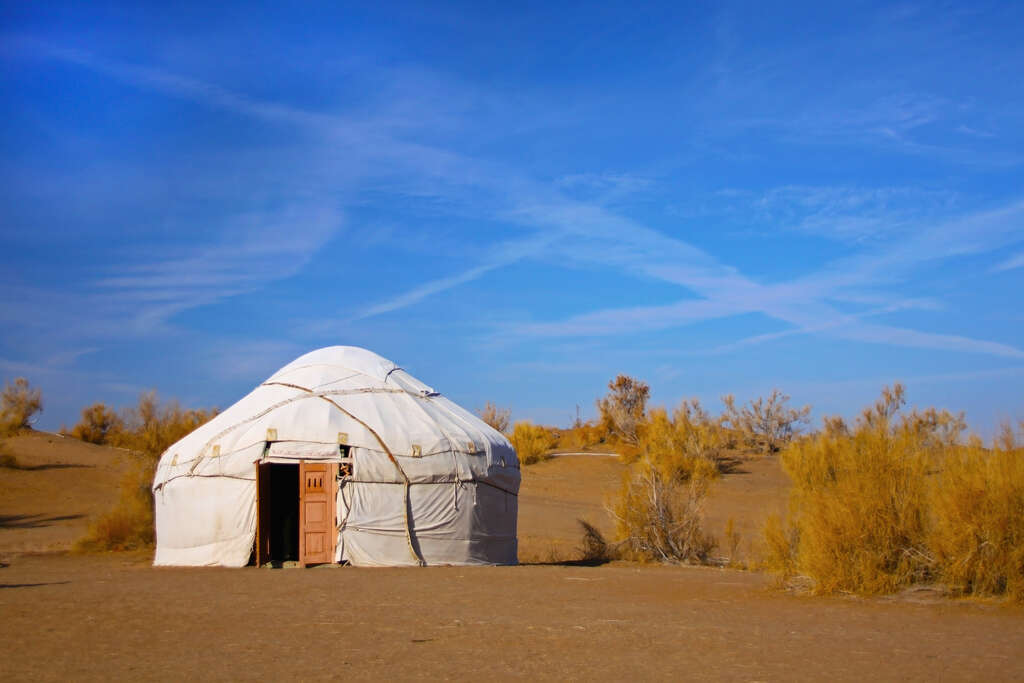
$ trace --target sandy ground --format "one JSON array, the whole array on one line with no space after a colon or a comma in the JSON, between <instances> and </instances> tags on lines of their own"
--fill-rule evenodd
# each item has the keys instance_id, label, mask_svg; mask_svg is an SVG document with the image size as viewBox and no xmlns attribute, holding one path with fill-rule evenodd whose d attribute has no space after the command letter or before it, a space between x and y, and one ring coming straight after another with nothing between
<instances>
[{"instance_id":1,"label":"sandy ground","mask_svg":"<svg viewBox=\"0 0 1024 683\"><path fill-rule=\"evenodd\" d=\"M618 486L623 466L612 457L568 456L526 468L521 503L522 566L495 568L360 569L156 569L145 555L24 554L26 548L64 548L95 512L113 502L124 462L117 452L36 435L7 446L23 463L92 465L0 472L0 677L13 680L156 679L491 678L777 680L1024 680L1024 609L977 601L950 601L926 591L886 599L810 598L778 592L762 574L732 570L612 564L594 568L544 562L571 557L579 535L575 520L581 516L609 530L602 499ZM766 513L783 505L786 482L775 459L757 459L721 481L708 505L709 529L720 529L731 516L742 534L752 536Z\"/></svg>"},{"instance_id":2,"label":"sandy ground","mask_svg":"<svg viewBox=\"0 0 1024 683\"><path fill-rule=\"evenodd\" d=\"M519 520L520 560L524 562L548 561L573 558L579 544L581 533L577 519L583 519L595 525L610 538L614 532L614 525L606 510L606 504L620 489L625 466L616 458L595 455L559 457L524 468ZM734 561L745 562L756 556L759 532L769 514L785 512L789 482L776 457L755 457L740 461L733 471L716 482L705 505L706 529L721 540L715 555L730 557L732 549L724 534L728 521L732 519L735 533L740 535Z\"/></svg>"},{"instance_id":3,"label":"sandy ground","mask_svg":"<svg viewBox=\"0 0 1024 683\"><path fill-rule=\"evenodd\" d=\"M127 451L94 445L48 433L32 433L0 441L0 451L15 456L20 469L0 467L0 552L68 550L85 532L90 521L110 508L118 498L120 481L127 469L133 466L133 459Z\"/></svg>"},{"instance_id":4,"label":"sandy ground","mask_svg":"<svg viewBox=\"0 0 1024 683\"><path fill-rule=\"evenodd\" d=\"M538 566L484 568L260 570L157 569L119 557L28 556L1 570L2 665L10 678L47 680L116 678L159 679L485 678L779 680L1005 680L1024 677L1024 614L982 604L803 598L770 592L761 575L727 570L621 566L598 567Z\"/></svg>"}]
</instances>

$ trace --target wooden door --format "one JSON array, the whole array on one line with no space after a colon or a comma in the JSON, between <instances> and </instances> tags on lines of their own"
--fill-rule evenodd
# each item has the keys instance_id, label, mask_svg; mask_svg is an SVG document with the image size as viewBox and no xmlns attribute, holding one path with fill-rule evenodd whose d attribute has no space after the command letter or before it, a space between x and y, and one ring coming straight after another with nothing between
<instances>
[{"instance_id":1,"label":"wooden door","mask_svg":"<svg viewBox=\"0 0 1024 683\"><path fill-rule=\"evenodd\" d=\"M299 523L300 549L299 561L301 566L313 564L333 562L336 536L335 511L335 496L336 464L320 463L309 463L301 461L299 473L299 495L300 519Z\"/></svg>"},{"instance_id":2,"label":"wooden door","mask_svg":"<svg viewBox=\"0 0 1024 683\"><path fill-rule=\"evenodd\" d=\"M257 490L257 529L255 543L255 558L256 566L260 567L271 560L270 548L271 528L272 524L271 515L271 463L262 463L256 462Z\"/></svg>"}]
</instances>

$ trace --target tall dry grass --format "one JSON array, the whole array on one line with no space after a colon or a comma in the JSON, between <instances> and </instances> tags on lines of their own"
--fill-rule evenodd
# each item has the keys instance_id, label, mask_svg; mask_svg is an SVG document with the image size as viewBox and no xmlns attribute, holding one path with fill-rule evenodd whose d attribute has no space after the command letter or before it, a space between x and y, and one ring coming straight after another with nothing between
<instances>
[{"instance_id":1,"label":"tall dry grass","mask_svg":"<svg viewBox=\"0 0 1024 683\"><path fill-rule=\"evenodd\" d=\"M204 410L184 409L174 400L161 404L155 392L151 391L141 395L137 405L123 412L116 422L117 429L108 429L104 436L108 443L129 449L136 460L135 466L126 473L121 483L119 500L113 509L91 525L86 535L75 546L80 550L127 550L151 547L155 539L154 524L154 506L151 487L156 466L160 455L171 445L216 415L217 409ZM108 416L106 410L94 411L88 407L83 413L83 419Z\"/></svg>"},{"instance_id":2,"label":"tall dry grass","mask_svg":"<svg viewBox=\"0 0 1024 683\"><path fill-rule=\"evenodd\" d=\"M511 410L500 408L489 400L482 409L477 412L481 420L502 434L506 434L509 431Z\"/></svg>"},{"instance_id":3,"label":"tall dry grass","mask_svg":"<svg viewBox=\"0 0 1024 683\"><path fill-rule=\"evenodd\" d=\"M69 431L68 435L83 441L96 444L107 444L116 443L123 434L125 425L124 420L118 413L101 402L92 405L82 409L80 421Z\"/></svg>"},{"instance_id":4,"label":"tall dry grass","mask_svg":"<svg viewBox=\"0 0 1024 683\"><path fill-rule=\"evenodd\" d=\"M706 563L717 542L705 530L703 509L711 483L719 475L724 436L719 424L708 416L696 401L683 403L670 417L664 408L654 408L638 429L639 454L626 460L630 463L625 473L618 497L608 508L615 521L620 553L633 559L675 563Z\"/></svg>"},{"instance_id":5,"label":"tall dry grass","mask_svg":"<svg viewBox=\"0 0 1024 683\"><path fill-rule=\"evenodd\" d=\"M91 524L85 536L74 545L77 551L121 551L151 548L155 542L154 504L151 488L156 463L148 459L141 459L125 473L120 483L118 503L108 512Z\"/></svg>"},{"instance_id":6,"label":"tall dry grass","mask_svg":"<svg viewBox=\"0 0 1024 683\"><path fill-rule=\"evenodd\" d=\"M649 385L642 381L624 374L620 374L608 384L609 393L596 401L602 427L608 435L627 444L639 445L639 430L646 417L646 404L650 394Z\"/></svg>"},{"instance_id":7,"label":"tall dry grass","mask_svg":"<svg viewBox=\"0 0 1024 683\"><path fill-rule=\"evenodd\" d=\"M568 449L586 449L606 442L608 435L607 431L601 423L587 422L579 422L568 428L558 430L554 447Z\"/></svg>"},{"instance_id":8,"label":"tall dry grass","mask_svg":"<svg viewBox=\"0 0 1024 683\"><path fill-rule=\"evenodd\" d=\"M545 427L536 425L529 421L520 421L515 424L510 440L517 453L520 463L524 465L530 465L546 459L555 442L555 438L551 431Z\"/></svg>"},{"instance_id":9,"label":"tall dry grass","mask_svg":"<svg viewBox=\"0 0 1024 683\"><path fill-rule=\"evenodd\" d=\"M694 477L715 478L719 473L719 463L723 458L726 436L718 423L705 412L697 401L684 401L670 416L665 408L654 408L639 428L639 450L636 454L625 453L624 458L627 462L646 459L655 464L670 478L687 479Z\"/></svg>"},{"instance_id":10,"label":"tall dry grass","mask_svg":"<svg viewBox=\"0 0 1024 683\"><path fill-rule=\"evenodd\" d=\"M977 440L949 455L936 479L931 500L933 518L928 537L928 546L933 556L936 578L958 595L1005 595L1018 602L1024 602L1024 422L1018 437L1006 426L992 449L985 449Z\"/></svg>"},{"instance_id":11,"label":"tall dry grass","mask_svg":"<svg viewBox=\"0 0 1024 683\"><path fill-rule=\"evenodd\" d=\"M1007 595L1020 600L1024 591L1024 452L1015 440L1005 438L992 449L985 449L976 438L966 445L960 439L965 427L962 416L932 409L902 413L905 391L898 383L862 414L853 427L833 418L820 433L794 441L782 454L782 464L792 480L788 519L770 518L764 529L765 565L784 579L801 576L811 581L816 592L890 593L920 582L942 581L958 594Z\"/></svg>"},{"instance_id":12,"label":"tall dry grass","mask_svg":"<svg viewBox=\"0 0 1024 683\"><path fill-rule=\"evenodd\" d=\"M123 418L124 427L114 444L140 453L155 461L171 445L218 414L218 409L185 409L174 399L161 403L155 391L150 391L141 395L136 406L124 411Z\"/></svg>"},{"instance_id":13,"label":"tall dry grass","mask_svg":"<svg viewBox=\"0 0 1024 683\"><path fill-rule=\"evenodd\" d=\"M25 377L17 377L13 383L7 382L0 396L0 436L8 436L30 428L34 417L43 410L41 390L32 387Z\"/></svg>"},{"instance_id":14,"label":"tall dry grass","mask_svg":"<svg viewBox=\"0 0 1024 683\"><path fill-rule=\"evenodd\" d=\"M740 436L747 447L768 454L777 452L792 440L807 423L811 408L807 406L797 409L787 407L790 397L776 389L767 397L759 397L737 408L734 397L730 394L722 397L725 409L721 420Z\"/></svg>"},{"instance_id":15,"label":"tall dry grass","mask_svg":"<svg viewBox=\"0 0 1024 683\"><path fill-rule=\"evenodd\" d=\"M710 483L709 479L702 476L680 479L669 474L656 463L646 458L635 463L627 473L618 498L611 508L624 557L636 560L650 560L668 563L705 563L716 544L714 539L703 530L703 508Z\"/></svg>"}]
</instances>

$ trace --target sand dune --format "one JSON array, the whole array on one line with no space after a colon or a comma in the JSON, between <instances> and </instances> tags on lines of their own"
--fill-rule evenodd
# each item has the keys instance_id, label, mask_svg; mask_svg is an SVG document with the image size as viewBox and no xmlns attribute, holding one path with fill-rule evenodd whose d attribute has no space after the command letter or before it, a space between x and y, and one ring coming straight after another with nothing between
<instances>
[{"instance_id":1,"label":"sand dune","mask_svg":"<svg viewBox=\"0 0 1024 683\"><path fill-rule=\"evenodd\" d=\"M70 549L75 541L85 533L90 520L106 511L117 501L119 483L126 470L133 465L132 455L123 450L90 444L53 434L37 432L4 439L3 450L17 459L18 468L0 467L0 553L19 552L64 551Z\"/></svg>"}]
</instances>

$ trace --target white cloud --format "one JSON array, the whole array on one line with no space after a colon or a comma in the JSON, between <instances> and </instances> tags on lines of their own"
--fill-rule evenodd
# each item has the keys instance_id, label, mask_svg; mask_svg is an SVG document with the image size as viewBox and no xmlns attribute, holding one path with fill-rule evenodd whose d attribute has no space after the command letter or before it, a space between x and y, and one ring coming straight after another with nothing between
<instances>
[{"instance_id":1,"label":"white cloud","mask_svg":"<svg viewBox=\"0 0 1024 683\"><path fill-rule=\"evenodd\" d=\"M342 215L335 209L316 205L293 205L277 211L251 212L227 221L217 241L192 248L185 255L122 266L114 273L92 284L107 301L132 317L136 333L150 333L176 313L251 291L267 283L285 279L301 271L311 258L336 232L342 224Z\"/></svg>"},{"instance_id":2,"label":"white cloud","mask_svg":"<svg viewBox=\"0 0 1024 683\"><path fill-rule=\"evenodd\" d=\"M444 197L469 204L470 210L530 229L528 236L495 245L489 256L461 272L430 279L367 308L358 315L363 318L396 311L522 259L552 258L598 265L678 285L698 297L666 307L645 306L588 313L560 321L523 325L523 334L539 336L614 334L618 330L654 329L745 312L760 312L807 332L812 331L866 341L1017 357L1022 352L1008 345L951 335L938 335L852 321L826 302L830 299L864 296L882 283L904 277L922 263L992 250L1018 235L1024 202L931 227L899 226L908 239L895 240L787 283L763 286L686 241L670 237L593 202L575 200L554 189L495 164L389 135L385 122L360 121L248 97L227 89L158 69L122 64L87 53L34 43L26 48L43 56L83 66L126 83L271 123L287 124L322 135L333 143L351 147L374 167L377 177L390 172L401 191ZM182 309L245 291L296 272L330 235L335 218L322 207L315 207L312 221L277 222L277 229L248 231L243 249L229 239L210 245L206 250L175 259L156 259L140 268L125 268L96 284L124 305L138 305L137 326L148 330ZM943 115L950 103L924 94L881 98L865 110L842 113L817 111L794 122L820 137L839 137L849 134L900 138ZM804 230L832 230L848 237L885 233L889 197L863 190L841 194L805 194ZM296 235L290 225L314 225L290 246L274 234ZM613 189L624 186L622 178L609 180Z\"/></svg>"},{"instance_id":3,"label":"white cloud","mask_svg":"<svg viewBox=\"0 0 1024 683\"><path fill-rule=\"evenodd\" d=\"M1024 252L1020 252L1005 260L993 267L993 272L1000 272L1024 267Z\"/></svg>"}]
</instances>

